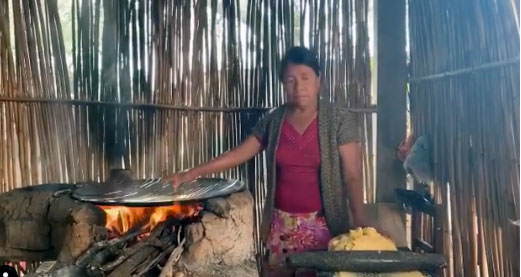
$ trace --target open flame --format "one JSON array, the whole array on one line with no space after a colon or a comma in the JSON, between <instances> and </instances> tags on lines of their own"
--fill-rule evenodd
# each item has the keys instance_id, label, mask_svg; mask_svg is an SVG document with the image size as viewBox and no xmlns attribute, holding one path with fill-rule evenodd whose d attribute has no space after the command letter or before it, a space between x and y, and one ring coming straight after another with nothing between
<instances>
[{"instance_id":1,"label":"open flame","mask_svg":"<svg viewBox=\"0 0 521 277\"><path fill-rule=\"evenodd\" d=\"M143 225L142 229L151 230L159 223L162 222L171 217L181 219L196 216L201 209L201 206L197 203L193 204L174 204L170 206L148 207L137 207L115 206L99 206L106 214L106 228L110 231L119 235L123 234L132 228L138 225Z\"/></svg>"}]
</instances>

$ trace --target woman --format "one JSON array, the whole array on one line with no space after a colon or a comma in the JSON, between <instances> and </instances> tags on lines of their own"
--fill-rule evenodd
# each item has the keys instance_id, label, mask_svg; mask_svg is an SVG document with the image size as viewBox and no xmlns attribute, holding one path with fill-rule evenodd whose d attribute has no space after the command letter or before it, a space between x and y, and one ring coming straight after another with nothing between
<instances>
[{"instance_id":1,"label":"woman","mask_svg":"<svg viewBox=\"0 0 521 277\"><path fill-rule=\"evenodd\" d=\"M263 150L267 151L268 167L268 185L266 202L261 227L263 241L268 249L268 260L264 275L269 276L294 276L284 262L286 255L290 253L314 250L325 250L331 237L347 231L352 228L366 226L363 210L363 196L361 180L361 151L356 123L353 114L344 109L321 100L319 96L321 80L320 70L317 58L311 51L303 47L292 47L281 61L281 78L287 98L287 103L269 113L256 124L251 135L239 146L207 163L189 170L164 178L177 186L182 183L189 182L201 176L229 169L247 161ZM350 222L349 213L353 216Z\"/></svg>"}]
</instances>

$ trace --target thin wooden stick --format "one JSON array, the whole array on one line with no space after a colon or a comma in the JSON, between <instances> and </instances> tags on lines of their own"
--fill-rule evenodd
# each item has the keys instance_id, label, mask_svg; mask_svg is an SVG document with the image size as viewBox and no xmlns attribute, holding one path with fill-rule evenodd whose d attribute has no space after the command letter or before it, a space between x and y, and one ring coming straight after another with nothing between
<instances>
[{"instance_id":1,"label":"thin wooden stick","mask_svg":"<svg viewBox=\"0 0 521 277\"><path fill-rule=\"evenodd\" d=\"M143 109L152 108L167 109L185 111L210 112L256 112L261 113L273 109L273 107L263 108L247 107L249 108L219 108L184 106L177 106L165 104L132 103L109 102L67 99L32 98L10 97L0 97L0 102L20 102L29 103L33 102L46 103L61 104L106 106L130 108L136 108ZM350 111L357 113L376 113L377 111L376 105L371 107L347 108Z\"/></svg>"},{"instance_id":2,"label":"thin wooden stick","mask_svg":"<svg viewBox=\"0 0 521 277\"><path fill-rule=\"evenodd\" d=\"M171 277L173 276L172 271L173 271L173 267L176 265L180 258L184 250L184 247L186 239L184 237L180 244L175 247L171 253L160 274L159 277Z\"/></svg>"}]
</instances>

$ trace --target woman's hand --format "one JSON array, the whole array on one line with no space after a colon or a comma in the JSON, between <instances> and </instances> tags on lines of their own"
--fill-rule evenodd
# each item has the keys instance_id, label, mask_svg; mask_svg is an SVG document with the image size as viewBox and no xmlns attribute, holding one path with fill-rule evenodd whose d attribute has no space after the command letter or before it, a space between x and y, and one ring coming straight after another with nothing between
<instances>
[{"instance_id":1,"label":"woman's hand","mask_svg":"<svg viewBox=\"0 0 521 277\"><path fill-rule=\"evenodd\" d=\"M188 170L188 171L177 173L167 176L163 178L163 183L172 183L173 187L176 188L181 184L190 182L194 180L198 177L196 174L194 174L193 170Z\"/></svg>"},{"instance_id":2,"label":"woman's hand","mask_svg":"<svg viewBox=\"0 0 521 277\"><path fill-rule=\"evenodd\" d=\"M202 176L206 176L209 174L216 173L236 166L245 162L250 159L262 150L261 142L251 134L242 144L230 151L224 153L218 157L205 164L193 168L187 171L170 175L164 178L163 179L163 183L167 183L171 182L176 189L180 184L190 182Z\"/></svg>"},{"instance_id":3,"label":"woman's hand","mask_svg":"<svg viewBox=\"0 0 521 277\"><path fill-rule=\"evenodd\" d=\"M365 218L361 216L357 216L355 215L353 219L353 223L355 228L360 227L362 228L367 227L372 227L365 219Z\"/></svg>"}]
</instances>

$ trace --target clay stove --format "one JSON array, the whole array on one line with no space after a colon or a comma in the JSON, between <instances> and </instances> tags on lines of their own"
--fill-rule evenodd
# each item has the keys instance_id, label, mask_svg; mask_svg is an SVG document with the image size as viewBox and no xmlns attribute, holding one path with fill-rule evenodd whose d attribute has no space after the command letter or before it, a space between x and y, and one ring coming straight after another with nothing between
<instances>
[{"instance_id":1,"label":"clay stove","mask_svg":"<svg viewBox=\"0 0 521 277\"><path fill-rule=\"evenodd\" d=\"M243 190L198 201L185 201L156 206L146 202L142 207L136 204L131 207L109 203L103 204L78 200L72 193L80 186L67 184L46 184L11 191L0 196L0 262L52 261L44 264L49 266L46 270L42 265L36 276L257 276L253 255L253 200L248 191ZM104 185L109 186L141 182L131 179L127 171L115 171Z\"/></svg>"}]
</instances>

